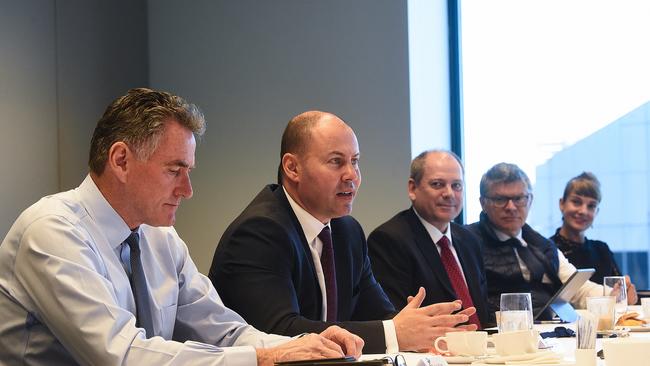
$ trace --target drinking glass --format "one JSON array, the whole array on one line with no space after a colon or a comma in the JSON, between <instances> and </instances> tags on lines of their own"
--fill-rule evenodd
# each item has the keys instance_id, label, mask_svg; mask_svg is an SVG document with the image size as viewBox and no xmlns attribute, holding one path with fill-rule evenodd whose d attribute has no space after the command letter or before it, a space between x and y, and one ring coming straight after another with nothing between
<instances>
[{"instance_id":1,"label":"drinking glass","mask_svg":"<svg viewBox=\"0 0 650 366\"><path fill-rule=\"evenodd\" d=\"M605 331L614 329L615 319L615 297L611 296L597 296L595 297L587 297L586 301L587 311L591 312L598 319L597 330L600 331Z\"/></svg>"},{"instance_id":2,"label":"drinking glass","mask_svg":"<svg viewBox=\"0 0 650 366\"><path fill-rule=\"evenodd\" d=\"M533 328L533 317L531 295L530 293L502 293L500 300L500 313L499 332L501 333L522 330L529 330Z\"/></svg>"},{"instance_id":3,"label":"drinking glass","mask_svg":"<svg viewBox=\"0 0 650 366\"><path fill-rule=\"evenodd\" d=\"M616 300L615 309L617 318L624 314L627 310L627 297L626 290L625 277L621 276L606 276L603 280L604 291L603 295L608 296L614 296Z\"/></svg>"}]
</instances>

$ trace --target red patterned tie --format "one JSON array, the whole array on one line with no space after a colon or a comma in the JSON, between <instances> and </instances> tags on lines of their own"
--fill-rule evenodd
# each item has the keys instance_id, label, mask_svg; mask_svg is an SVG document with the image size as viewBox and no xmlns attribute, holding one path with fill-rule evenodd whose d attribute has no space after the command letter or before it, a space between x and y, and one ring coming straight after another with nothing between
<instances>
[{"instance_id":1,"label":"red patterned tie","mask_svg":"<svg viewBox=\"0 0 650 366\"><path fill-rule=\"evenodd\" d=\"M462 301L463 308L474 307L473 302L459 266L450 248L450 244L448 239L444 234L437 244L441 250L441 259L458 299ZM469 323L477 325L480 330L481 328L481 324L475 312L469 319Z\"/></svg>"},{"instance_id":2,"label":"red patterned tie","mask_svg":"<svg viewBox=\"0 0 650 366\"><path fill-rule=\"evenodd\" d=\"M326 289L327 305L327 316L326 321L337 321L337 290L335 266L334 254L330 229L326 225L318 236L323 244L321 256L321 264L323 271Z\"/></svg>"}]
</instances>

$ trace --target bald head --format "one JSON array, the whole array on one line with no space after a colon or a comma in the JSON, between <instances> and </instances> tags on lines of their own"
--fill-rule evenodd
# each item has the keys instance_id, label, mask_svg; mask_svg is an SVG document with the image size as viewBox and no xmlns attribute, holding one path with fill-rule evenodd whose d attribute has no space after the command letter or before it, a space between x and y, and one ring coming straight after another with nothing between
<instances>
[{"instance_id":1,"label":"bald head","mask_svg":"<svg viewBox=\"0 0 650 366\"><path fill-rule=\"evenodd\" d=\"M445 157L451 158L455 160L460 167L462 173L464 174L464 168L462 162L458 156L454 153L452 151L440 149L433 149L424 151L414 158L411 163L410 172L410 178L414 181L416 185L419 185L423 175L425 166L427 159L430 155L434 155L436 158Z\"/></svg>"},{"instance_id":2,"label":"bald head","mask_svg":"<svg viewBox=\"0 0 650 366\"><path fill-rule=\"evenodd\" d=\"M279 181L293 201L315 218L324 224L335 218L350 214L361 180L359 165L360 152L357 140L353 130L337 116L326 112L310 111L294 117L289 123L283 135L281 160L279 174Z\"/></svg>"},{"instance_id":3,"label":"bald head","mask_svg":"<svg viewBox=\"0 0 650 366\"><path fill-rule=\"evenodd\" d=\"M337 116L331 113L313 110L301 113L292 118L288 123L282 135L280 157L281 161L287 153L298 155L304 154L313 137L313 132L316 127L324 125L330 125L340 127L351 131L351 128ZM281 162L278 173L278 183L281 184L283 175Z\"/></svg>"},{"instance_id":4,"label":"bald head","mask_svg":"<svg viewBox=\"0 0 650 366\"><path fill-rule=\"evenodd\" d=\"M344 125L346 124L333 114L327 112L317 111L306 111L292 118L287 125L285 129L282 137L280 158L287 153L291 153L298 154L305 151L304 150L311 138L311 133L314 128L321 123L332 122L338 122Z\"/></svg>"},{"instance_id":5,"label":"bald head","mask_svg":"<svg viewBox=\"0 0 650 366\"><path fill-rule=\"evenodd\" d=\"M448 229L449 223L459 215L463 205L463 193L464 183L462 163L453 152L442 150L428 150L417 156L413 161L411 167L411 176L408 182L409 197L417 214L443 233Z\"/></svg>"}]
</instances>

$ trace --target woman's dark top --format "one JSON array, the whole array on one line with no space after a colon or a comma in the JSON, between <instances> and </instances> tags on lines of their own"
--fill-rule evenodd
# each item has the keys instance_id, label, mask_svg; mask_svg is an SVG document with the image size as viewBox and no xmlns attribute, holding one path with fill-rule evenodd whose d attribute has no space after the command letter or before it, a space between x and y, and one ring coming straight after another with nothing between
<instances>
[{"instance_id":1,"label":"woman's dark top","mask_svg":"<svg viewBox=\"0 0 650 366\"><path fill-rule=\"evenodd\" d=\"M590 240L586 238L584 243L574 242L560 235L560 228L558 228L555 233L550 239L554 242L568 260L571 263L577 268L594 268L596 271L589 280L602 285L604 276L621 276L621 273L614 259L613 254L606 243L598 240Z\"/></svg>"}]
</instances>

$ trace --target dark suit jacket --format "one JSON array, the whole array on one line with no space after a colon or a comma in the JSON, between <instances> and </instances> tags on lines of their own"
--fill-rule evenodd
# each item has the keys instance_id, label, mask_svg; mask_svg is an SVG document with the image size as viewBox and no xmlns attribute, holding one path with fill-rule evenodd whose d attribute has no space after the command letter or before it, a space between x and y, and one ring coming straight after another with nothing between
<instances>
[{"instance_id":1,"label":"dark suit jacket","mask_svg":"<svg viewBox=\"0 0 650 366\"><path fill-rule=\"evenodd\" d=\"M533 311L536 315L562 284L558 276L559 263L556 245L538 233L527 224L522 227L522 236L528 245L528 250L539 261L551 283L544 283L540 281L526 281L523 276L517 255L513 248L521 248L521 243L516 237L501 241L496 234L495 230L486 213L481 211L479 222L465 226L468 230L481 238L483 263L488 284L488 306L495 311L499 309L500 303L500 294L508 293L531 292ZM551 319L552 313L549 309L541 315L541 319Z\"/></svg>"},{"instance_id":2,"label":"dark suit jacket","mask_svg":"<svg viewBox=\"0 0 650 366\"><path fill-rule=\"evenodd\" d=\"M397 309L403 308L406 304L407 296L415 294L420 286L425 287L426 295L423 305L428 305L433 303L453 301L457 298L434 242L412 208L399 213L373 231L368 238L369 255L371 259L373 271L376 277ZM459 258L478 317L484 327L491 324L486 301L487 295L487 285L483 265L480 239L461 226L451 222L452 244Z\"/></svg>"},{"instance_id":3,"label":"dark suit jacket","mask_svg":"<svg viewBox=\"0 0 650 366\"><path fill-rule=\"evenodd\" d=\"M209 276L225 304L240 314L248 322L262 331L291 336L307 332L320 332L333 323L347 329L363 338L365 342L364 353L384 353L386 349L382 320L391 318L396 311L373 276L367 253L365 236L358 222L349 216L331 220L331 227L336 269L338 308L338 323L321 322L322 298L310 250L303 231L281 187L277 185L267 185L224 233L216 249Z\"/></svg>"}]
</instances>

